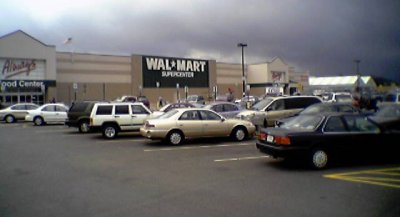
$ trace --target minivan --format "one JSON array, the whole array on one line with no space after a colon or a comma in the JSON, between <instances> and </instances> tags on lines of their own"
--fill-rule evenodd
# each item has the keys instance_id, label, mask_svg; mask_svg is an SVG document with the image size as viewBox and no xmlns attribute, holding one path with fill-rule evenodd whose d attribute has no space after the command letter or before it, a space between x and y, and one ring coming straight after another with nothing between
<instances>
[{"instance_id":1,"label":"minivan","mask_svg":"<svg viewBox=\"0 0 400 217\"><path fill-rule=\"evenodd\" d=\"M251 107L251 110L246 110L239 113L236 118L244 119L250 121L258 127L270 127L274 126L277 120L295 115L301 111L305 108L316 103L322 103L322 98L315 96L281 96L279 97L268 97L260 101Z\"/></svg>"}]
</instances>

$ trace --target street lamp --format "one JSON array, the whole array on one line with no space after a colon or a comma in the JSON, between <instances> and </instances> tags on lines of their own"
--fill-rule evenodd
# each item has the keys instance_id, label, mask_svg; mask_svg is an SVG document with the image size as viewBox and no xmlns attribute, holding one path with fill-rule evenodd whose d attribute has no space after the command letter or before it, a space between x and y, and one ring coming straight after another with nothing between
<instances>
[{"instance_id":1,"label":"street lamp","mask_svg":"<svg viewBox=\"0 0 400 217\"><path fill-rule=\"evenodd\" d=\"M357 64L356 65L357 81L357 91L360 91L360 84L361 80L360 82L361 76L359 70L359 65L361 61L357 59L353 61Z\"/></svg>"},{"instance_id":2,"label":"street lamp","mask_svg":"<svg viewBox=\"0 0 400 217\"><path fill-rule=\"evenodd\" d=\"M244 47L247 47L247 44L245 43L238 43L237 46L240 47L241 47L242 53L242 75L243 85L242 89L243 93L243 97L245 95L246 81L244 69Z\"/></svg>"}]
</instances>

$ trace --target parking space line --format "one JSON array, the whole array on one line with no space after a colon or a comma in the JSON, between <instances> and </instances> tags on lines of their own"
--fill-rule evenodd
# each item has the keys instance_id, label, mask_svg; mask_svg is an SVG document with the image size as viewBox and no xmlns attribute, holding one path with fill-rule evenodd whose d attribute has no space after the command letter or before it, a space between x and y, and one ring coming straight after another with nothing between
<instances>
[{"instance_id":1,"label":"parking space line","mask_svg":"<svg viewBox=\"0 0 400 217\"><path fill-rule=\"evenodd\" d=\"M270 158L270 156L266 155L262 155L264 156L256 156L242 157L234 158L218 159L214 160L214 162L223 162L236 161L249 160L253 160L266 158Z\"/></svg>"},{"instance_id":2,"label":"parking space line","mask_svg":"<svg viewBox=\"0 0 400 217\"><path fill-rule=\"evenodd\" d=\"M116 139L112 140L101 140L95 142L97 143L116 143L121 142L119 143L124 142L140 142L147 141L147 139L145 138L141 139L143 138L138 138L140 139L133 139L125 140L127 139L121 140Z\"/></svg>"},{"instance_id":3,"label":"parking space line","mask_svg":"<svg viewBox=\"0 0 400 217\"><path fill-rule=\"evenodd\" d=\"M400 188L400 167L394 168L389 168L374 170L368 170L345 173L333 174L324 175L323 177L328 178L341 180L353 182L358 183L362 183L382 186L394 188Z\"/></svg>"},{"instance_id":4,"label":"parking space line","mask_svg":"<svg viewBox=\"0 0 400 217\"><path fill-rule=\"evenodd\" d=\"M243 144L231 144L213 145L194 146L176 147L166 148L162 148L144 149L144 152L150 152L167 151L171 151L186 150L203 149L208 148L212 148L231 147L236 147L253 145L255 144L251 143L245 143Z\"/></svg>"}]
</instances>

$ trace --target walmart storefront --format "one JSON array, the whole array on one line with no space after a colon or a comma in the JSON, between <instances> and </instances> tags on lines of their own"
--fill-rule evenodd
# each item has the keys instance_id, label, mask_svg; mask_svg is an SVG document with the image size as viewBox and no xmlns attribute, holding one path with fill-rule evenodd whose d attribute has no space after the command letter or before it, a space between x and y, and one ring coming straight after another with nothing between
<instances>
[{"instance_id":1,"label":"walmart storefront","mask_svg":"<svg viewBox=\"0 0 400 217\"><path fill-rule=\"evenodd\" d=\"M124 95L146 95L154 107L158 98L162 97L169 102L173 102L185 99L187 95L196 94L201 95L210 100L217 95L226 95L230 89L236 98L242 98L243 79L246 79L248 93L254 95L261 95L267 93L271 86L286 87L288 82L288 65L279 58L275 58L270 62L258 64L249 64L245 66L245 76L242 75L242 64L218 63L214 60L144 55L113 55L56 51L56 47L42 42L22 31L17 31L0 37L0 63L1 73L0 78L1 86L0 99L2 104L11 104L19 102L32 102L40 104L45 103L54 98L59 102L70 104L75 101L90 100L103 100L108 101L116 99Z\"/></svg>"}]
</instances>

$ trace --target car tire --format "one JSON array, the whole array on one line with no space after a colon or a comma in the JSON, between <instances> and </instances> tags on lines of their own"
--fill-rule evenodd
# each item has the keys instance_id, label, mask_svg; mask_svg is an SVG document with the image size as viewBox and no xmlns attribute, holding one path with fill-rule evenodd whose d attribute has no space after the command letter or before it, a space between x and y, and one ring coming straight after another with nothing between
<instances>
[{"instance_id":1,"label":"car tire","mask_svg":"<svg viewBox=\"0 0 400 217\"><path fill-rule=\"evenodd\" d=\"M42 117L38 116L39 117L35 117L33 120L33 122L35 126L39 126L44 125L44 121Z\"/></svg>"},{"instance_id":2,"label":"car tire","mask_svg":"<svg viewBox=\"0 0 400 217\"><path fill-rule=\"evenodd\" d=\"M5 122L8 123L14 123L15 121L15 117L12 115L7 115L5 118Z\"/></svg>"},{"instance_id":3,"label":"car tire","mask_svg":"<svg viewBox=\"0 0 400 217\"><path fill-rule=\"evenodd\" d=\"M89 122L87 121L81 121L79 122L79 126L78 128L80 133L88 133L90 130Z\"/></svg>"},{"instance_id":4,"label":"car tire","mask_svg":"<svg viewBox=\"0 0 400 217\"><path fill-rule=\"evenodd\" d=\"M104 126L102 130L102 134L104 138L109 139L114 139L118 134L118 127L114 124L108 124Z\"/></svg>"},{"instance_id":5,"label":"car tire","mask_svg":"<svg viewBox=\"0 0 400 217\"><path fill-rule=\"evenodd\" d=\"M325 168L328 164L329 160L328 154L324 149L318 148L316 148L312 150L309 157L310 165L315 169L321 169Z\"/></svg>"},{"instance_id":6,"label":"car tire","mask_svg":"<svg viewBox=\"0 0 400 217\"><path fill-rule=\"evenodd\" d=\"M174 130L169 133L168 134L166 140L167 140L169 144L174 145L180 145L182 144L184 140L184 136L182 132L178 130Z\"/></svg>"},{"instance_id":7,"label":"car tire","mask_svg":"<svg viewBox=\"0 0 400 217\"><path fill-rule=\"evenodd\" d=\"M247 138L247 134L248 134L246 129L243 127L237 127L233 129L231 133L231 137L236 141L242 141L246 139Z\"/></svg>"}]
</instances>

